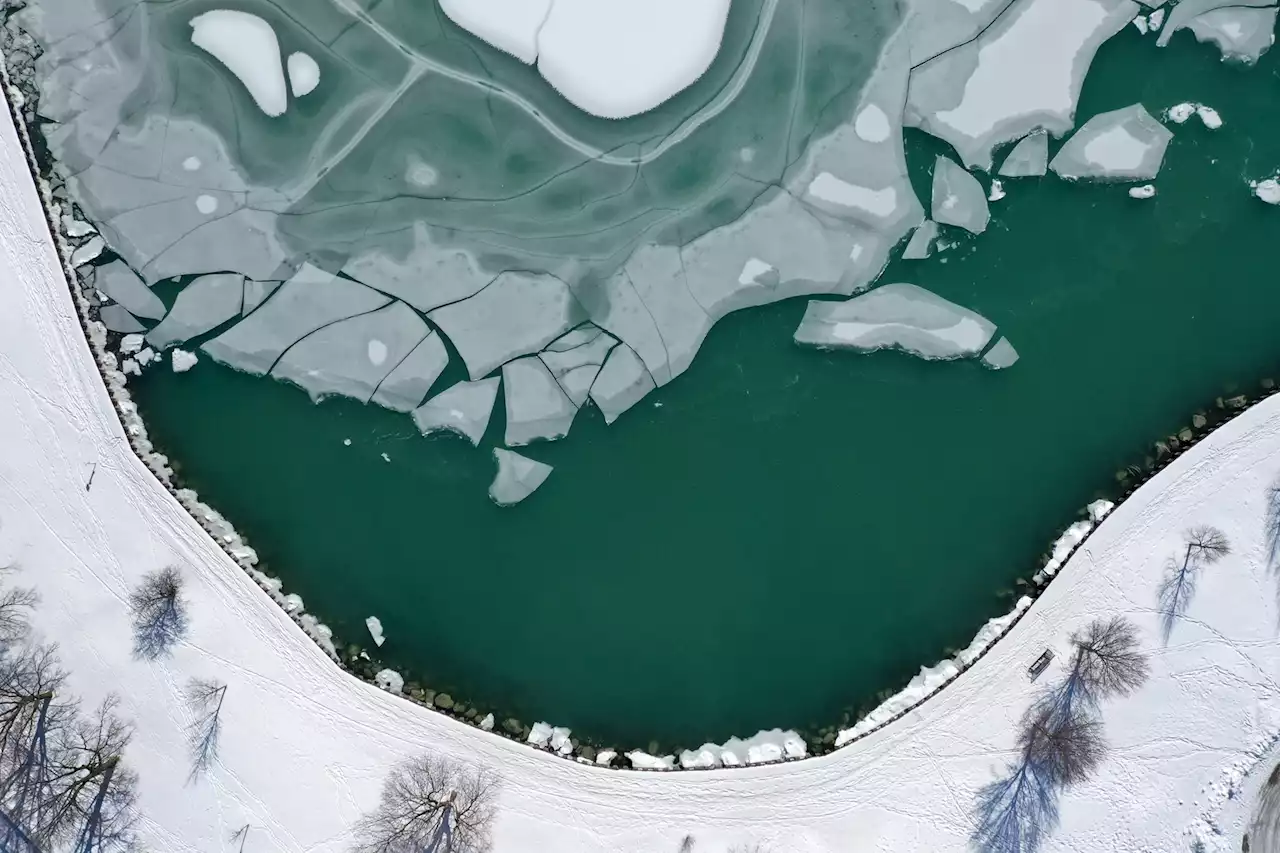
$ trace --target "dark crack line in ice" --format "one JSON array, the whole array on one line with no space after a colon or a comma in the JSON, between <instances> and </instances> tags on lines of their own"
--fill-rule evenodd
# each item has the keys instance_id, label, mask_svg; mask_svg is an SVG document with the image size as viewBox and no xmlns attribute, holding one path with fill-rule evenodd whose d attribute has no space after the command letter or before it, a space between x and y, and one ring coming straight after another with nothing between
<instances>
[{"instance_id":1,"label":"dark crack line in ice","mask_svg":"<svg viewBox=\"0 0 1280 853\"><path fill-rule=\"evenodd\" d=\"M274 378L273 372L278 365L288 354L293 349L316 334L342 322L371 315L389 308L396 300L389 300L372 309L362 311L329 321L305 334L285 347L273 362L264 375L270 375Z\"/></svg>"},{"instance_id":2,"label":"dark crack line in ice","mask_svg":"<svg viewBox=\"0 0 1280 853\"><path fill-rule=\"evenodd\" d=\"M993 27L1002 20L1006 12L1020 0L1008 0L1005 4L988 23L967 40L951 46L911 66L912 72L954 51L958 50L979 40Z\"/></svg>"}]
</instances>

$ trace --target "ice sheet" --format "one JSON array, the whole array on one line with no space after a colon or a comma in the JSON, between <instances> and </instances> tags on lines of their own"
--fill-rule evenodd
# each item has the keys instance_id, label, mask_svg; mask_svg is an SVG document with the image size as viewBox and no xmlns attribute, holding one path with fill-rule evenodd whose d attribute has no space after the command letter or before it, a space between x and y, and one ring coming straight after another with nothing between
<instances>
[{"instance_id":1,"label":"ice sheet","mask_svg":"<svg viewBox=\"0 0 1280 853\"><path fill-rule=\"evenodd\" d=\"M1048 161L1048 134L1044 131L1034 131L1016 144L1005 159L999 170L1000 177L1023 177L1042 176L1046 174Z\"/></svg>"},{"instance_id":2,"label":"ice sheet","mask_svg":"<svg viewBox=\"0 0 1280 853\"><path fill-rule=\"evenodd\" d=\"M552 472L552 466L525 457L517 453L497 447L493 452L498 469L489 491L490 498L500 506L511 506L524 500L541 486ZM548 725L545 732L546 738L545 742L549 743L553 733ZM531 733L530 741L535 742Z\"/></svg>"}]
</instances>

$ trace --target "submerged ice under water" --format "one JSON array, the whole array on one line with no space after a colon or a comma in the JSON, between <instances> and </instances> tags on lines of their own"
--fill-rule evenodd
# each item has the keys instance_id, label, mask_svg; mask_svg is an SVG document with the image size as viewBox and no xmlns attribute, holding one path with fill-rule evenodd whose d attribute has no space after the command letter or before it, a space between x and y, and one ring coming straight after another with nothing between
<instances>
[{"instance_id":1,"label":"submerged ice under water","mask_svg":"<svg viewBox=\"0 0 1280 853\"><path fill-rule=\"evenodd\" d=\"M503 31L480 33L519 59L492 50L443 16L391 1L368 8L351 0L250 0L234 9L134 0L34 0L8 24L31 34L40 51L29 86L66 193L102 236L77 225L86 286L102 296L101 319L113 332L144 333L153 347L196 346L221 364L296 384L316 399L337 394L411 414L421 432L452 431L479 445L501 390L509 447L566 437L580 408L591 402L610 422L688 368L711 327L730 311L801 295L854 299L813 302L794 338L800 344L870 350L891 346L926 358L978 357L986 367L1011 367L1017 353L986 319L908 284L872 286L892 256L924 258L949 227L981 235L990 221L986 190L967 168L992 169L995 147L1019 140L998 173L1017 178L1045 175L1049 136L1071 131L1082 80L1099 45L1139 16L1143 32L1160 26L1132 0L925 0L851 8L840 0L740 0L730 10L718 56L698 81L665 104L623 121L601 121L574 109L529 66L525 42ZM1053 158L1052 171L1071 179L1151 180L1171 133L1137 105L1088 120ZM1183 26L1235 57L1257 58L1275 9L1183 0L1160 31L1161 43ZM916 126L953 145L964 164L938 157L928 218L907 177L902 127ZM176 275L190 278L169 306L150 288ZM454 352L472 381L437 388ZM582 63L556 44L558 73Z\"/></svg>"}]
</instances>

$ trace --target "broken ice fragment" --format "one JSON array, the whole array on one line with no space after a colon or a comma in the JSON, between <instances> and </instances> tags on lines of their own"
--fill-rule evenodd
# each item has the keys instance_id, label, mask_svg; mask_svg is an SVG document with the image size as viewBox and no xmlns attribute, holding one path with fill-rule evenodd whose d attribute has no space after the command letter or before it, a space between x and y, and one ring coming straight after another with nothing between
<instances>
[{"instance_id":1,"label":"broken ice fragment","mask_svg":"<svg viewBox=\"0 0 1280 853\"><path fill-rule=\"evenodd\" d=\"M488 713L478 724L481 729L485 731L492 731L495 724L495 718L492 713Z\"/></svg>"},{"instance_id":2,"label":"broken ice fragment","mask_svg":"<svg viewBox=\"0 0 1280 853\"><path fill-rule=\"evenodd\" d=\"M613 337L597 330L598 334L592 336L590 340L569 349L554 351L549 348L539 356L574 405L580 407L585 403L593 383L609 352L618 343Z\"/></svg>"},{"instance_id":3,"label":"broken ice fragment","mask_svg":"<svg viewBox=\"0 0 1280 853\"><path fill-rule=\"evenodd\" d=\"M910 283L887 284L844 302L811 301L794 337L797 343L825 348L845 348L868 352L883 349L898 349L929 359L952 359L975 356L985 348L995 330L994 324L977 313L954 304Z\"/></svg>"},{"instance_id":4,"label":"broken ice fragment","mask_svg":"<svg viewBox=\"0 0 1280 853\"><path fill-rule=\"evenodd\" d=\"M1014 347L1003 335L981 359L983 365L992 369L1003 369L1011 366L1019 359L1019 355Z\"/></svg>"},{"instance_id":5,"label":"broken ice fragment","mask_svg":"<svg viewBox=\"0 0 1280 853\"><path fill-rule=\"evenodd\" d=\"M585 319L569 287L557 277L519 272L504 272L478 293L459 302L432 311L428 316L448 337L464 360L473 379L483 377L511 359L537 351Z\"/></svg>"},{"instance_id":6,"label":"broken ice fragment","mask_svg":"<svg viewBox=\"0 0 1280 853\"><path fill-rule=\"evenodd\" d=\"M135 316L158 320L165 316L165 308L163 303L129 267L121 261L117 260L94 268L94 286L103 293L122 306Z\"/></svg>"},{"instance_id":7,"label":"broken ice fragment","mask_svg":"<svg viewBox=\"0 0 1280 853\"><path fill-rule=\"evenodd\" d=\"M656 387L652 377L635 351L624 344L620 344L612 350L591 387L590 396L603 415L607 424L611 424L624 412L633 406Z\"/></svg>"},{"instance_id":8,"label":"broken ice fragment","mask_svg":"<svg viewBox=\"0 0 1280 853\"><path fill-rule=\"evenodd\" d=\"M935 162L932 187L932 219L939 223L961 227L975 234L983 233L989 222L989 212L986 194L978 180L966 170L948 158L940 155Z\"/></svg>"},{"instance_id":9,"label":"broken ice fragment","mask_svg":"<svg viewBox=\"0 0 1280 853\"><path fill-rule=\"evenodd\" d=\"M1144 15L1138 15L1133 19L1132 23L1139 33L1145 35L1148 31L1148 18Z\"/></svg>"},{"instance_id":10,"label":"broken ice fragment","mask_svg":"<svg viewBox=\"0 0 1280 853\"><path fill-rule=\"evenodd\" d=\"M93 226L85 222L75 219L73 216L64 214L61 218L63 229L67 237L73 238L77 238L95 233Z\"/></svg>"},{"instance_id":11,"label":"broken ice fragment","mask_svg":"<svg viewBox=\"0 0 1280 853\"><path fill-rule=\"evenodd\" d=\"M1019 177L1042 176L1046 173L1048 161L1048 135L1046 131L1038 130L1025 137L1016 144L1004 161L998 173L1001 177Z\"/></svg>"},{"instance_id":12,"label":"broken ice fragment","mask_svg":"<svg viewBox=\"0 0 1280 853\"><path fill-rule=\"evenodd\" d=\"M459 382L429 400L413 412L413 420L424 436L439 431L454 432L478 446L487 428L495 401L500 380L496 376L485 380Z\"/></svg>"},{"instance_id":13,"label":"broken ice fragment","mask_svg":"<svg viewBox=\"0 0 1280 853\"><path fill-rule=\"evenodd\" d=\"M1166 12L1164 8L1157 8L1149 15L1148 22L1148 29L1153 32L1159 30L1164 21ZM1159 6L1163 4L1164 0L1159 0L1159 2L1148 2L1148 0L1138 0L1149 6Z\"/></svg>"},{"instance_id":14,"label":"broken ice fragment","mask_svg":"<svg viewBox=\"0 0 1280 853\"><path fill-rule=\"evenodd\" d=\"M1254 181L1250 183L1254 196L1268 204L1275 205L1280 205L1280 181L1275 178L1269 178L1261 181Z\"/></svg>"},{"instance_id":15,"label":"broken ice fragment","mask_svg":"<svg viewBox=\"0 0 1280 853\"><path fill-rule=\"evenodd\" d=\"M262 112L271 117L283 115L287 108L287 96L278 40L272 25L257 15L235 10L215 9L196 16L190 20L192 43L215 57L242 83Z\"/></svg>"},{"instance_id":16,"label":"broken ice fragment","mask_svg":"<svg viewBox=\"0 0 1280 853\"><path fill-rule=\"evenodd\" d=\"M1152 184L1145 184L1145 185L1129 188L1128 193L1131 198L1138 199L1148 199L1156 196L1156 187Z\"/></svg>"},{"instance_id":17,"label":"broken ice fragment","mask_svg":"<svg viewBox=\"0 0 1280 853\"><path fill-rule=\"evenodd\" d=\"M427 334L428 328L417 313L403 302L396 301L374 311L338 321L317 330L289 348L271 371L273 377L291 382L306 390L315 401L337 393L366 403L385 376L410 353Z\"/></svg>"},{"instance_id":18,"label":"broken ice fragment","mask_svg":"<svg viewBox=\"0 0 1280 853\"><path fill-rule=\"evenodd\" d=\"M1190 26L1193 20L1223 7L1267 7L1275 4L1275 0L1181 0L1172 7L1168 22L1160 34L1156 44L1162 47L1166 46L1174 33L1184 27Z\"/></svg>"},{"instance_id":19,"label":"broken ice fragment","mask_svg":"<svg viewBox=\"0 0 1280 853\"><path fill-rule=\"evenodd\" d=\"M110 304L99 309L99 318L109 331L125 334L144 332L144 327L136 318L120 305L116 304Z\"/></svg>"},{"instance_id":20,"label":"broken ice fragment","mask_svg":"<svg viewBox=\"0 0 1280 853\"><path fill-rule=\"evenodd\" d=\"M571 330L546 346L546 352L565 352L590 343L598 338L604 332L592 324L588 323Z\"/></svg>"},{"instance_id":21,"label":"broken ice fragment","mask_svg":"<svg viewBox=\"0 0 1280 853\"><path fill-rule=\"evenodd\" d=\"M1097 115L1085 122L1061 148L1049 166L1060 177L1071 179L1150 180L1158 174L1172 133L1149 114L1140 103Z\"/></svg>"},{"instance_id":22,"label":"broken ice fragment","mask_svg":"<svg viewBox=\"0 0 1280 853\"><path fill-rule=\"evenodd\" d=\"M280 286L281 282L277 281L259 281L245 278L244 283L244 289L242 305L242 314L247 315L256 309Z\"/></svg>"},{"instance_id":23,"label":"broken ice fragment","mask_svg":"<svg viewBox=\"0 0 1280 853\"><path fill-rule=\"evenodd\" d=\"M147 340L158 349L165 349L177 342L184 342L207 332L240 313L243 299L244 277L237 274L212 274L196 278L179 293L171 309L161 322L148 333Z\"/></svg>"},{"instance_id":24,"label":"broken ice fragment","mask_svg":"<svg viewBox=\"0 0 1280 853\"><path fill-rule=\"evenodd\" d=\"M1166 119L1177 124L1183 124L1196 112L1196 104L1189 102L1183 102L1168 108L1165 113Z\"/></svg>"},{"instance_id":25,"label":"broken ice fragment","mask_svg":"<svg viewBox=\"0 0 1280 853\"><path fill-rule=\"evenodd\" d=\"M567 396L542 360L535 356L528 356L503 365L502 375L507 417L505 443L510 446L522 446L538 440L556 440L568 434L578 408Z\"/></svg>"},{"instance_id":26,"label":"broken ice fragment","mask_svg":"<svg viewBox=\"0 0 1280 853\"><path fill-rule=\"evenodd\" d=\"M1001 181L997 178L992 180L990 191L988 195L988 201L998 201L1004 198L1006 194Z\"/></svg>"},{"instance_id":27,"label":"broken ice fragment","mask_svg":"<svg viewBox=\"0 0 1280 853\"><path fill-rule=\"evenodd\" d=\"M385 641L382 624L377 616L371 616L366 618L365 622L368 630L376 646L381 647Z\"/></svg>"},{"instance_id":28,"label":"broken ice fragment","mask_svg":"<svg viewBox=\"0 0 1280 853\"><path fill-rule=\"evenodd\" d=\"M99 236L94 236L73 251L70 259L71 267L76 268L95 260L106 248L104 240Z\"/></svg>"},{"instance_id":29,"label":"broken ice fragment","mask_svg":"<svg viewBox=\"0 0 1280 853\"><path fill-rule=\"evenodd\" d=\"M1219 113L1211 107L1202 104L1196 106L1196 113L1206 128L1213 130L1219 129L1222 126L1223 122Z\"/></svg>"},{"instance_id":30,"label":"broken ice fragment","mask_svg":"<svg viewBox=\"0 0 1280 853\"><path fill-rule=\"evenodd\" d=\"M346 318L376 310L391 302L389 298L363 285L320 270L305 263L292 278L263 306L217 337L203 345L202 349L218 361L242 371L257 375L268 373L288 348L316 330Z\"/></svg>"},{"instance_id":31,"label":"broken ice fragment","mask_svg":"<svg viewBox=\"0 0 1280 853\"><path fill-rule=\"evenodd\" d=\"M1224 58L1251 63L1256 62L1271 46L1277 19L1277 7L1255 8L1232 6L1211 11L1198 16L1187 25L1199 42L1215 43Z\"/></svg>"},{"instance_id":32,"label":"broken ice fragment","mask_svg":"<svg viewBox=\"0 0 1280 853\"><path fill-rule=\"evenodd\" d=\"M291 93L296 99L311 93L320 83L320 68L315 59L305 52L294 52L287 58L287 68Z\"/></svg>"},{"instance_id":33,"label":"broken ice fragment","mask_svg":"<svg viewBox=\"0 0 1280 853\"><path fill-rule=\"evenodd\" d=\"M552 466L525 457L511 451L496 447L493 452L498 469L489 491L490 498L500 506L510 506L521 502L541 486L553 470ZM552 733L548 730L548 739Z\"/></svg>"},{"instance_id":34,"label":"broken ice fragment","mask_svg":"<svg viewBox=\"0 0 1280 853\"><path fill-rule=\"evenodd\" d=\"M938 232L938 224L932 220L927 220L915 229L902 255L903 260L915 260L927 258L931 251L931 245Z\"/></svg>"},{"instance_id":35,"label":"broken ice fragment","mask_svg":"<svg viewBox=\"0 0 1280 853\"><path fill-rule=\"evenodd\" d=\"M433 331L416 346L382 381L372 398L375 404L397 411L408 412L418 407L447 365L448 355L441 337Z\"/></svg>"},{"instance_id":36,"label":"broken ice fragment","mask_svg":"<svg viewBox=\"0 0 1280 853\"><path fill-rule=\"evenodd\" d=\"M183 373L188 371L198 363L198 358L194 353L178 349L174 349L171 354L171 363L173 372L178 373Z\"/></svg>"}]
</instances>

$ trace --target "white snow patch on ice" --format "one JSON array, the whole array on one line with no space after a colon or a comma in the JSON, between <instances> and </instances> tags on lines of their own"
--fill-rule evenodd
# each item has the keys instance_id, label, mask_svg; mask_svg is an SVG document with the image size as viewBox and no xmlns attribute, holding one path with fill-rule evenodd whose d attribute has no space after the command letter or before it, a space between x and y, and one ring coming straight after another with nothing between
<instances>
[{"instance_id":1,"label":"white snow patch on ice","mask_svg":"<svg viewBox=\"0 0 1280 853\"><path fill-rule=\"evenodd\" d=\"M896 189L891 186L876 190L851 184L840 179L828 172L822 172L812 180L808 188L808 194L823 201L846 207L858 208L878 217L889 217L896 210L898 201Z\"/></svg>"},{"instance_id":2,"label":"white snow patch on ice","mask_svg":"<svg viewBox=\"0 0 1280 853\"><path fill-rule=\"evenodd\" d=\"M368 342L367 347L367 356L370 362L375 365L381 365L386 361L388 354L388 349L386 344L382 340L374 339Z\"/></svg>"},{"instance_id":3,"label":"white snow patch on ice","mask_svg":"<svg viewBox=\"0 0 1280 853\"><path fill-rule=\"evenodd\" d=\"M775 268L769 264L756 258L750 258L745 263L738 279L738 283L742 285L750 285L758 282L761 276L775 270Z\"/></svg>"},{"instance_id":4,"label":"white snow patch on ice","mask_svg":"<svg viewBox=\"0 0 1280 853\"><path fill-rule=\"evenodd\" d=\"M1095 164L1108 170L1132 170L1141 166L1149 146L1122 126L1115 126L1099 134L1084 145L1083 152L1086 159Z\"/></svg>"},{"instance_id":5,"label":"white snow patch on ice","mask_svg":"<svg viewBox=\"0 0 1280 853\"><path fill-rule=\"evenodd\" d=\"M278 38L271 24L257 15L236 10L214 9L191 19L192 43L214 56L241 81L257 105L267 116L276 117L284 114L287 108L287 91Z\"/></svg>"},{"instance_id":6,"label":"white snow patch on ice","mask_svg":"<svg viewBox=\"0 0 1280 853\"><path fill-rule=\"evenodd\" d=\"M375 616L368 616L365 621L368 630L376 646L380 647L385 643L385 638L382 625L379 618Z\"/></svg>"},{"instance_id":7,"label":"white snow patch on ice","mask_svg":"<svg viewBox=\"0 0 1280 853\"><path fill-rule=\"evenodd\" d=\"M179 349L174 349L171 354L171 364L173 372L178 373L183 373L188 371L198 363L198 358L195 353Z\"/></svg>"},{"instance_id":8,"label":"white snow patch on ice","mask_svg":"<svg viewBox=\"0 0 1280 853\"><path fill-rule=\"evenodd\" d=\"M296 98L303 97L316 89L320 82L321 74L319 66L315 59L305 52L294 52L288 56L286 63L291 94Z\"/></svg>"},{"instance_id":9,"label":"white snow patch on ice","mask_svg":"<svg viewBox=\"0 0 1280 853\"><path fill-rule=\"evenodd\" d=\"M878 106L874 104L868 104L856 117L854 126L855 132L860 138L867 142L878 143L887 140L891 132L890 122L884 111Z\"/></svg>"},{"instance_id":10,"label":"white snow patch on ice","mask_svg":"<svg viewBox=\"0 0 1280 853\"><path fill-rule=\"evenodd\" d=\"M210 215L217 211L218 205L217 197L207 194L200 194L197 198L195 203L198 211L202 214L206 215Z\"/></svg>"},{"instance_id":11,"label":"white snow patch on ice","mask_svg":"<svg viewBox=\"0 0 1280 853\"><path fill-rule=\"evenodd\" d=\"M183 169L187 171L194 171L199 170L202 164L200 159L195 156L190 156L185 158L182 164Z\"/></svg>"}]
</instances>

